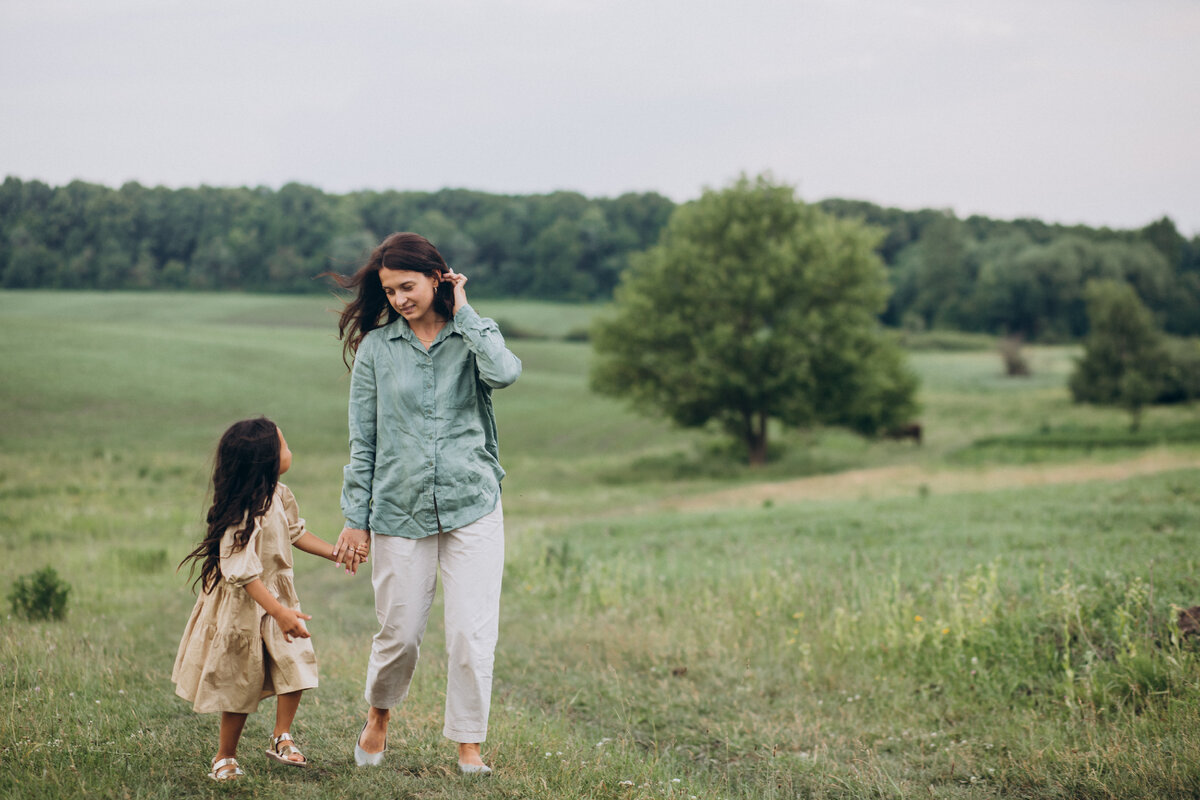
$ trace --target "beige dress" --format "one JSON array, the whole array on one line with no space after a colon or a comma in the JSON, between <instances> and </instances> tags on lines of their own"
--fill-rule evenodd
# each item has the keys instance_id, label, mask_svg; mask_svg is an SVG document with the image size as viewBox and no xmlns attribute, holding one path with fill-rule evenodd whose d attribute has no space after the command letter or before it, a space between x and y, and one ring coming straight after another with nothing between
<instances>
[{"instance_id":1,"label":"beige dress","mask_svg":"<svg viewBox=\"0 0 1200 800\"><path fill-rule=\"evenodd\" d=\"M172 675L177 694L192 703L196 712L254 713L261 698L318 686L316 657L310 639L294 637L289 643L276 623L243 587L258 577L285 608L300 609L293 581L292 543L306 531L292 492L280 482L267 512L259 518L244 549L232 552L233 528L227 531L220 545L220 577L210 591L201 593L193 609L180 644Z\"/></svg>"}]
</instances>

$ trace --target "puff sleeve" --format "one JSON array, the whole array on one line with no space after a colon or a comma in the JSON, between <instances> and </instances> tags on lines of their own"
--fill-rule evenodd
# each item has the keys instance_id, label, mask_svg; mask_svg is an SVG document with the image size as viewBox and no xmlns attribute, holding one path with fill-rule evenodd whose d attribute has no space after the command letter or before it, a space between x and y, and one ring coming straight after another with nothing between
<instances>
[{"instance_id":1,"label":"puff sleeve","mask_svg":"<svg viewBox=\"0 0 1200 800\"><path fill-rule=\"evenodd\" d=\"M287 486L279 483L278 488L283 510L287 521L289 542L293 543L302 536L306 529L306 522L299 514L298 505L293 493Z\"/></svg>"},{"instance_id":2,"label":"puff sleeve","mask_svg":"<svg viewBox=\"0 0 1200 800\"><path fill-rule=\"evenodd\" d=\"M222 580L234 586L241 587L261 577L263 570L260 554L262 520L260 516L255 523L245 547L234 551L234 535L240 526L232 526L226 530L221 542L219 563Z\"/></svg>"}]
</instances>

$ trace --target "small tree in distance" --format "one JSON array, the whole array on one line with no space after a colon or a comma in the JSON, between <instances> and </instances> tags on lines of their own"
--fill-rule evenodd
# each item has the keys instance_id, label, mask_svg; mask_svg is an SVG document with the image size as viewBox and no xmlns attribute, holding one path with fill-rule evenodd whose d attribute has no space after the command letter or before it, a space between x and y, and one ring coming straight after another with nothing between
<instances>
[{"instance_id":1,"label":"small tree in distance","mask_svg":"<svg viewBox=\"0 0 1200 800\"><path fill-rule=\"evenodd\" d=\"M1120 406L1131 414L1131 431L1139 428L1143 406L1152 402L1158 396L1169 365L1163 334L1158 330L1150 313L1129 284L1111 280L1089 282L1085 292L1090 330L1085 340L1085 350L1069 380L1069 386L1075 402Z\"/></svg>"},{"instance_id":2,"label":"small tree in distance","mask_svg":"<svg viewBox=\"0 0 1200 800\"><path fill-rule=\"evenodd\" d=\"M856 222L836 219L796 199L792 188L760 176L752 180L744 176L723 191L706 190L699 199L676 209L656 246L634 258L617 291L614 313L597 321L592 335L596 354L591 383L598 392L630 398L638 409L663 413L682 427L699 427L713 422L745 444L751 465L766 461L769 418L797 428L819 424L842 425L867 435L908 420L914 412L915 376L906 368L901 351L881 330L877 317L884 309L889 289L883 264L874 253L878 233Z\"/></svg>"}]
</instances>

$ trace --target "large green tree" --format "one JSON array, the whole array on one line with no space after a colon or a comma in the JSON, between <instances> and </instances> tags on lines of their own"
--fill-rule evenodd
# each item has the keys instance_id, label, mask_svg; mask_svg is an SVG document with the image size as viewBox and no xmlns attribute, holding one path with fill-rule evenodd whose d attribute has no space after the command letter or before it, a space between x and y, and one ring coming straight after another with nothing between
<instances>
[{"instance_id":1,"label":"large green tree","mask_svg":"<svg viewBox=\"0 0 1200 800\"><path fill-rule=\"evenodd\" d=\"M740 179L724 190L706 190L698 200L676 209L657 245L634 259L617 290L614 313L596 323L592 387L603 393L631 398L637 408L664 413L680 426L698 427L713 423L744 442L753 465L766 460L769 419L799 428L819 424L842 425L867 434L907 420L913 412L916 380L904 363L902 353L882 331L878 321L889 291L883 264L874 252L880 233L854 221L837 219L797 200L792 188L763 177Z\"/></svg>"},{"instance_id":2,"label":"large green tree","mask_svg":"<svg viewBox=\"0 0 1200 800\"><path fill-rule=\"evenodd\" d=\"M1075 402L1121 406L1131 414L1131 430L1139 428L1142 409L1159 395L1169 369L1164 337L1155 324L1152 316L1130 284L1111 280L1100 280L1089 283L1085 292L1090 330L1085 340L1085 350L1068 382Z\"/></svg>"}]
</instances>

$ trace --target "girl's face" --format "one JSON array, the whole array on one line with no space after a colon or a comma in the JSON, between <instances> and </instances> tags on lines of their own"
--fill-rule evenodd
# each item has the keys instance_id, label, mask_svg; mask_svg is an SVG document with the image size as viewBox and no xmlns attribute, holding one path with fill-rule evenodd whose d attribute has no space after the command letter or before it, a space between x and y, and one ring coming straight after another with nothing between
<instances>
[{"instance_id":1,"label":"girl's face","mask_svg":"<svg viewBox=\"0 0 1200 800\"><path fill-rule=\"evenodd\" d=\"M380 269L378 274L385 294L391 306L406 320L410 323L434 321L433 303L438 280L436 276L408 270L397 270L384 267Z\"/></svg>"},{"instance_id":2,"label":"girl's face","mask_svg":"<svg viewBox=\"0 0 1200 800\"><path fill-rule=\"evenodd\" d=\"M286 473L292 464L293 458L292 454L281 430L277 429L278 431L280 446L280 475Z\"/></svg>"}]
</instances>

